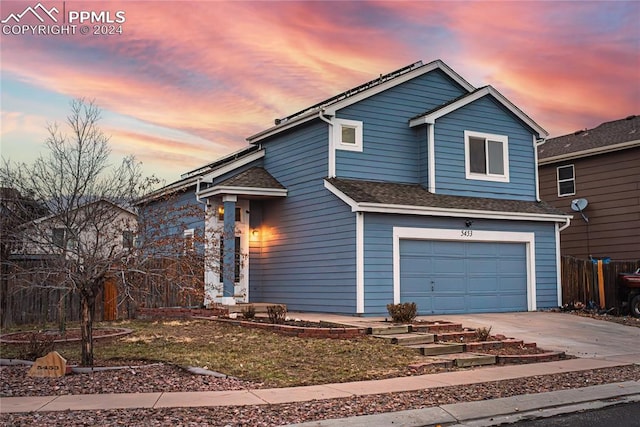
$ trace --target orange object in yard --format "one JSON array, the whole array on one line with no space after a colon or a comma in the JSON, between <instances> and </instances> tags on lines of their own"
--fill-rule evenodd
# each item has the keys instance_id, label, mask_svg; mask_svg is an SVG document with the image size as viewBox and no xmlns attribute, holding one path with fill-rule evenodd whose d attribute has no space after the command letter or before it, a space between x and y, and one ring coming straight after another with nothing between
<instances>
[{"instance_id":1,"label":"orange object in yard","mask_svg":"<svg viewBox=\"0 0 640 427\"><path fill-rule=\"evenodd\" d=\"M599 304L601 309L606 309L605 296L604 280L603 267L603 260L598 260L597 263L598 286L599 292Z\"/></svg>"}]
</instances>

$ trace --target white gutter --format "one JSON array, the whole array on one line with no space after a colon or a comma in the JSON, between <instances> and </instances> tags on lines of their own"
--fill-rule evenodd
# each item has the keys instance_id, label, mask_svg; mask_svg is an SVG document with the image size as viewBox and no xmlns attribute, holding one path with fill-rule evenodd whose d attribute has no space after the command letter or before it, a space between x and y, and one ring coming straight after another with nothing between
<instances>
[{"instance_id":1,"label":"white gutter","mask_svg":"<svg viewBox=\"0 0 640 427\"><path fill-rule=\"evenodd\" d=\"M323 186L350 206L353 212L366 212L396 214L405 214L428 216L459 217L466 218L471 217L487 219L517 220L526 221L565 222L565 226L572 216L564 215L540 214L517 212L493 211L458 209L419 206L411 205L391 205L378 203L364 202L357 202L345 194L330 183L325 180Z\"/></svg>"},{"instance_id":2,"label":"white gutter","mask_svg":"<svg viewBox=\"0 0 640 427\"><path fill-rule=\"evenodd\" d=\"M558 230L560 232L564 230L569 227L571 222L572 216L566 216L565 219L565 224L561 226Z\"/></svg>"}]
</instances>

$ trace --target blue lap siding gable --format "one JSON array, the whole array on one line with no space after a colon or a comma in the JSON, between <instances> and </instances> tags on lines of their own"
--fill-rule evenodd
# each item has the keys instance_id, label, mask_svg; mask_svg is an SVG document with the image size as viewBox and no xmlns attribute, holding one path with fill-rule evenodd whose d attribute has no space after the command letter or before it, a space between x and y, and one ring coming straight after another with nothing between
<instances>
[{"instance_id":1,"label":"blue lap siding gable","mask_svg":"<svg viewBox=\"0 0 640 427\"><path fill-rule=\"evenodd\" d=\"M336 113L338 118L363 121L363 152L336 150L336 176L346 178L387 181L405 183L420 183L426 176L426 136L423 129L413 129L408 126L409 118L435 107L467 92L442 72L435 70L340 110Z\"/></svg>"},{"instance_id":2,"label":"blue lap siding gable","mask_svg":"<svg viewBox=\"0 0 640 427\"><path fill-rule=\"evenodd\" d=\"M489 96L485 96L436 120L435 127L435 151L436 193L443 194L521 200L536 200L535 162L532 131ZM509 182L496 182L466 179L465 174L465 150L464 131L473 131L508 136Z\"/></svg>"},{"instance_id":3,"label":"blue lap siding gable","mask_svg":"<svg viewBox=\"0 0 640 427\"><path fill-rule=\"evenodd\" d=\"M287 133L286 137L274 138L263 145L266 152L264 167L283 185L288 189L288 196L280 200L257 201L251 204L259 208L263 236L260 242L251 243L251 254L258 255L250 261L251 300L256 301L269 301L287 304L288 310L323 311L354 314L356 310L355 277L355 217L348 207L324 188L323 181L327 174L328 142L328 125L319 119Z\"/></svg>"}]
</instances>

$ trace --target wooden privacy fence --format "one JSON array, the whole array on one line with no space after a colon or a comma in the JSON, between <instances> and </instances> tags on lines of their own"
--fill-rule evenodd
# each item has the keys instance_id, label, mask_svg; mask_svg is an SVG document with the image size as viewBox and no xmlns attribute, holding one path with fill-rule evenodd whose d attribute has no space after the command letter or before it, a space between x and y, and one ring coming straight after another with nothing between
<instances>
[{"instance_id":1,"label":"wooden privacy fence","mask_svg":"<svg viewBox=\"0 0 640 427\"><path fill-rule=\"evenodd\" d=\"M589 260L575 258L573 257L563 256L561 259L561 270L562 300L564 304L569 304L579 302L586 304L592 301L598 306L600 303L600 295L598 287L598 275L597 264ZM640 260L634 261L611 261L602 265L602 270L604 282L604 287L605 307L610 308L620 306L617 277L618 273L627 272L632 272L640 267Z\"/></svg>"},{"instance_id":2,"label":"wooden privacy fence","mask_svg":"<svg viewBox=\"0 0 640 427\"><path fill-rule=\"evenodd\" d=\"M203 303L203 293L204 285L202 275L195 280L185 281L179 279L188 275L170 259L153 260L155 274L146 274L126 273L127 286L123 285L122 275L108 278L103 289L97 294L94 321L104 321L131 318L135 317L137 307L157 308L162 307L201 307ZM2 300L1 327L16 325L56 323L63 319L67 321L80 321L80 297L78 292L67 289L55 288L55 278L49 278L49 282L38 286L38 272L32 273L22 273L18 276L9 274L8 282L0 295Z\"/></svg>"}]
</instances>

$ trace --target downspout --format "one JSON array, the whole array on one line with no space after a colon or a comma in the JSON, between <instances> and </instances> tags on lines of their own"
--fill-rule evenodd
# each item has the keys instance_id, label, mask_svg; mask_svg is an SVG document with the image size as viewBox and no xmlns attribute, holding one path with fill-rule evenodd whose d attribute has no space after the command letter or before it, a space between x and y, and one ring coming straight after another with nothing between
<instances>
[{"instance_id":1,"label":"downspout","mask_svg":"<svg viewBox=\"0 0 640 427\"><path fill-rule=\"evenodd\" d=\"M536 140L535 136L533 136L534 159L535 163L535 181L536 201L539 202L541 201L539 190L539 183L538 162L538 147L545 143L547 139L541 138ZM569 226L566 224L565 228Z\"/></svg>"},{"instance_id":2,"label":"downspout","mask_svg":"<svg viewBox=\"0 0 640 427\"><path fill-rule=\"evenodd\" d=\"M328 156L328 177L330 178L335 177L336 173L335 172L335 151L333 145L333 122L324 116L324 109L321 109L318 114L318 117L323 121L329 124L329 134L328 139L329 137Z\"/></svg>"}]
</instances>

